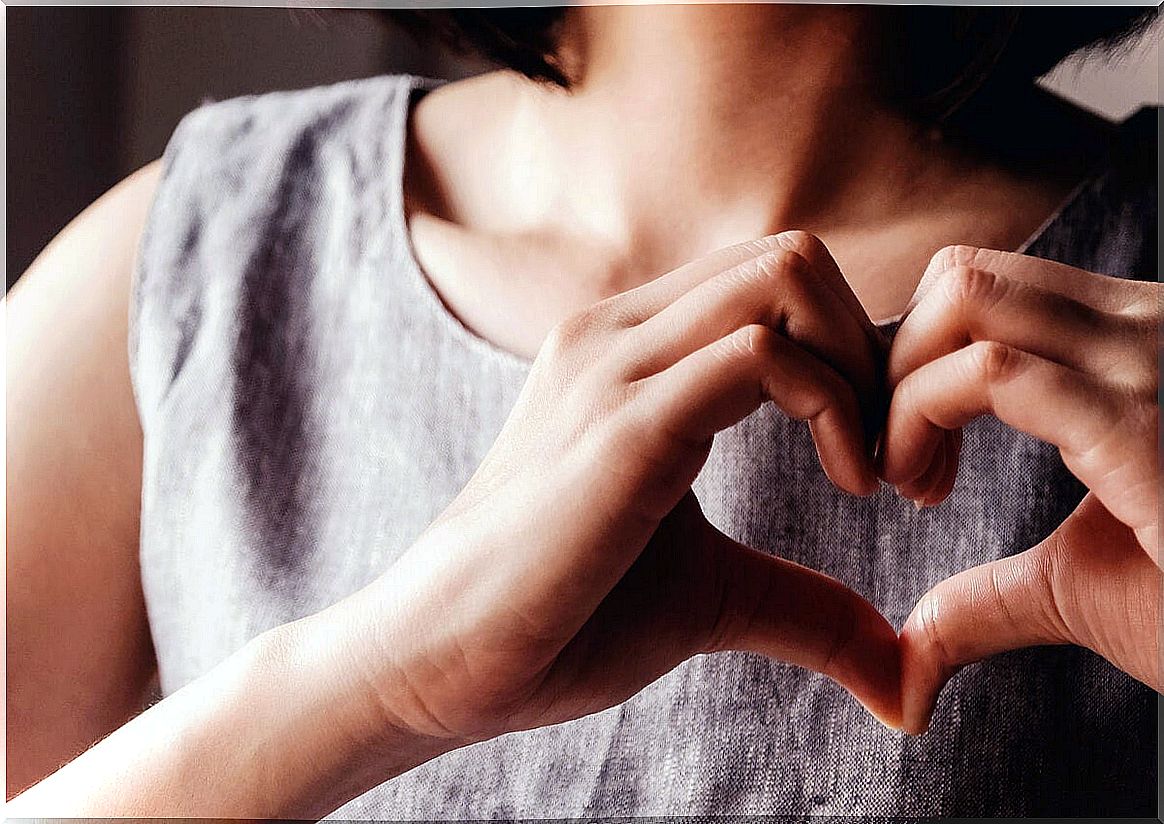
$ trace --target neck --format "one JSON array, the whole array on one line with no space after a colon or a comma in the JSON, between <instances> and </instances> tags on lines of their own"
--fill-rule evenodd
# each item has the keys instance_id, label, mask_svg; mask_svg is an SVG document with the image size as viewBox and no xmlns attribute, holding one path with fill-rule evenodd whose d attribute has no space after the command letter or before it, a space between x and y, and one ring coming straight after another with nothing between
<instances>
[{"instance_id":1,"label":"neck","mask_svg":"<svg viewBox=\"0 0 1164 824\"><path fill-rule=\"evenodd\" d=\"M863 220L849 204L869 204L872 190L884 215L887 192L908 190L916 184L903 178L909 155L919 144L916 127L878 103L864 49L875 21L868 12L844 7L712 5L708 6L604 6L576 8L567 13L562 32L562 55L576 83L569 94L523 84L514 124L516 168L535 170L538 180L520 179L526 228L570 228L635 261L651 275L717 247L789 228L820 230L823 224Z\"/></svg>"}]
</instances>

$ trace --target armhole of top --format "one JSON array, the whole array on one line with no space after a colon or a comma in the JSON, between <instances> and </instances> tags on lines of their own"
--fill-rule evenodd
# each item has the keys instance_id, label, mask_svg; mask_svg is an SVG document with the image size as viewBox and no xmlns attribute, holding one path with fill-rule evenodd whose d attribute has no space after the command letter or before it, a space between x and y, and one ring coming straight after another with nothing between
<instances>
[{"instance_id":1,"label":"armhole of top","mask_svg":"<svg viewBox=\"0 0 1164 824\"><path fill-rule=\"evenodd\" d=\"M163 218L174 158L181 150L192 120L204 107L199 107L184 115L173 131L160 159L161 169L155 186L136 248L130 282L127 336L128 359L131 387L140 422L144 432L149 416L143 372L142 355L142 327L149 291L156 280L149 275L156 226Z\"/></svg>"},{"instance_id":2,"label":"armhole of top","mask_svg":"<svg viewBox=\"0 0 1164 824\"><path fill-rule=\"evenodd\" d=\"M206 273L200 265L178 265L182 259L199 253L196 245L225 223L267 218L258 195L246 185L259 167L270 170L269 157L257 158L247 152L274 150L285 153L296 135L326 126L347 101L353 112L374 113L373 122L360 122L359 129L379 128L385 102L415 87L430 88L441 83L409 75L381 75L299 90L274 92L207 102L185 114L174 129L161 158L162 167L140 237L131 280L128 339L130 377L143 433L180 369L185 347L196 333L195 323L182 314L198 302ZM270 129L270 137L252 143L254 133L263 135ZM212 221L213 225L194 226L195 220ZM236 139L249 135L241 145Z\"/></svg>"}]
</instances>

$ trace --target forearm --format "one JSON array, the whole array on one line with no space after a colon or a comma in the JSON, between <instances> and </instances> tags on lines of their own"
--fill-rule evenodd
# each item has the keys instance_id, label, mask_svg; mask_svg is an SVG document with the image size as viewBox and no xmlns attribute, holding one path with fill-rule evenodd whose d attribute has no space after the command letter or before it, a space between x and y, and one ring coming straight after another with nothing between
<instances>
[{"instance_id":1,"label":"forearm","mask_svg":"<svg viewBox=\"0 0 1164 824\"><path fill-rule=\"evenodd\" d=\"M311 619L263 634L206 675L158 703L52 775L11 801L5 813L10 817L156 817L315 818L328 813L360 793L450 748L449 743L417 736L387 723L361 692L360 685L337 667L326 625Z\"/></svg>"}]
</instances>

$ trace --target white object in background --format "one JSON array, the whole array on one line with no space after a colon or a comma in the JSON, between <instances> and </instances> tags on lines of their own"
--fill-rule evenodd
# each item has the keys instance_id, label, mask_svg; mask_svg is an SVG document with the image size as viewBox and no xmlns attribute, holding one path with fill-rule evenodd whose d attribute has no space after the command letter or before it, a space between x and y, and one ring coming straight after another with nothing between
<instances>
[{"instance_id":1,"label":"white object in background","mask_svg":"<svg viewBox=\"0 0 1164 824\"><path fill-rule=\"evenodd\" d=\"M1076 103L1116 121L1122 120L1145 105L1160 105L1160 40L1163 27L1157 24L1148 29L1137 42L1130 44L1111 57L1096 55L1088 59L1076 57L1063 63L1039 82Z\"/></svg>"}]
</instances>

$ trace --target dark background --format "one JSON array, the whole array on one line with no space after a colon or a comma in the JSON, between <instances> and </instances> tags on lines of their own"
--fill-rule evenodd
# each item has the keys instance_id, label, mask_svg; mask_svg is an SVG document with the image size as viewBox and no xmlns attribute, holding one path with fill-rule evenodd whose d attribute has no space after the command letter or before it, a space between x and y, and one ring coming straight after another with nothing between
<instances>
[{"instance_id":1,"label":"dark background","mask_svg":"<svg viewBox=\"0 0 1164 824\"><path fill-rule=\"evenodd\" d=\"M466 61L453 59L386 25L376 13L346 10L169 7L75 8L8 7L6 12L7 78L7 286L11 286L41 249L68 221L121 178L160 156L178 119L206 99L221 99L247 93L303 87L389 72L411 72L431 76L457 76L473 69Z\"/></svg>"},{"instance_id":2,"label":"dark background","mask_svg":"<svg viewBox=\"0 0 1164 824\"><path fill-rule=\"evenodd\" d=\"M446 56L389 27L374 12L277 8L178 7L65 8L9 7L6 11L7 85L7 285L11 285L48 241L89 203L127 174L160 156L180 117L206 99L220 99L247 93L303 87L398 70L437 77L453 77L475 70L468 62ZM1050 86L1118 120L1145 101L1159 101L1159 31L1121 61L1110 64L1065 65L1053 75Z\"/></svg>"}]
</instances>

